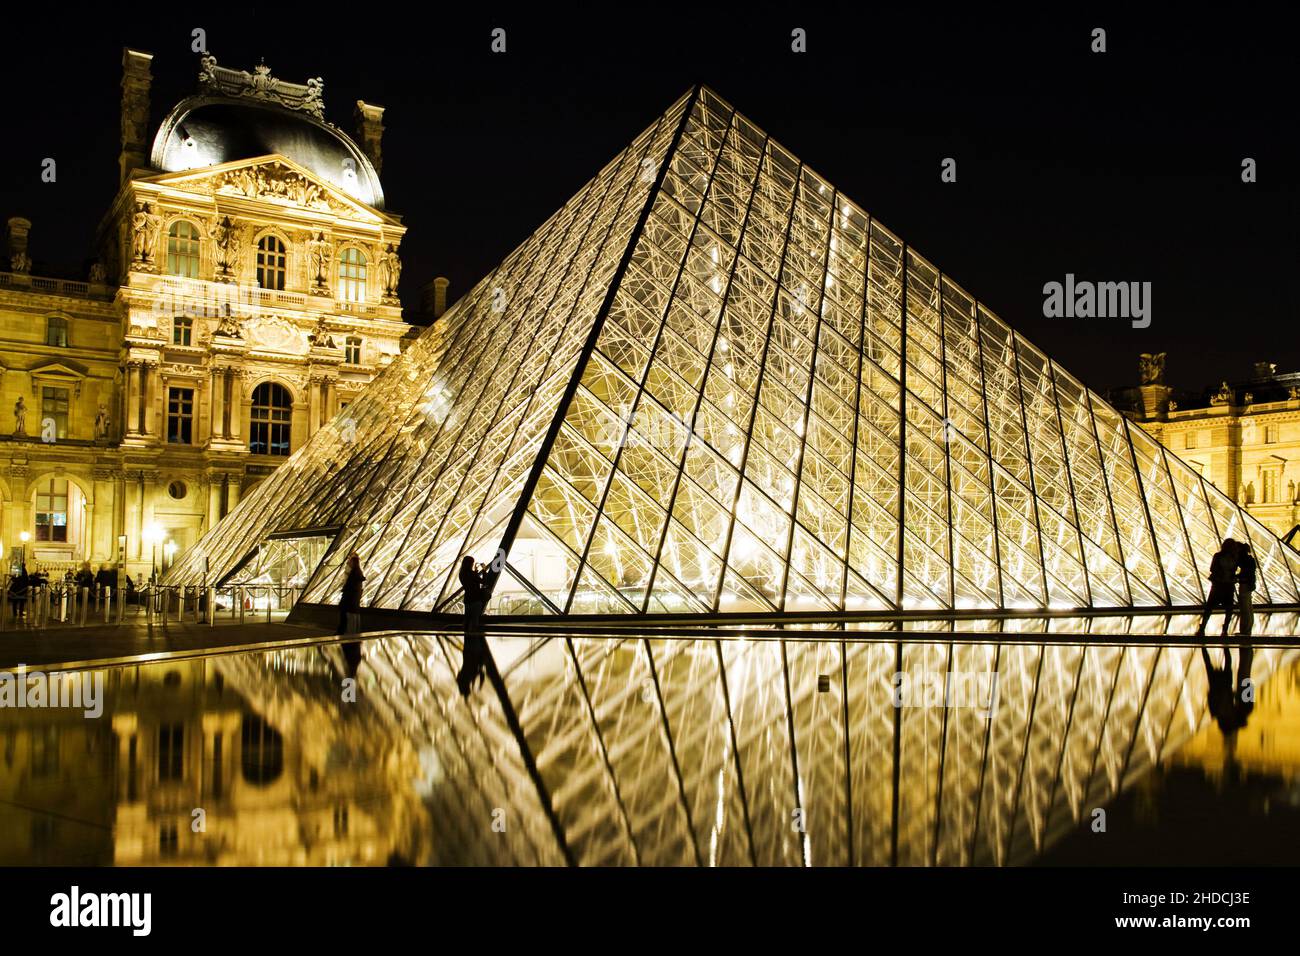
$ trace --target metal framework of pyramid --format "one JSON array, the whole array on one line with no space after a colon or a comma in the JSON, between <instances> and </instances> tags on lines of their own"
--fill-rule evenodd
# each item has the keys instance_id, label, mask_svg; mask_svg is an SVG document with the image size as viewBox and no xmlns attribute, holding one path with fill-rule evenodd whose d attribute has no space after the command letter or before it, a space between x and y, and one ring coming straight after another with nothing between
<instances>
[{"instance_id":1,"label":"metal framework of pyramid","mask_svg":"<svg viewBox=\"0 0 1300 956\"><path fill-rule=\"evenodd\" d=\"M274 534L300 529L341 528L305 590L305 602L337 602L347 554L358 551L367 574L366 604L377 607L454 610L460 556L508 556L491 608L499 613L586 614L987 611L1193 606L1204 601L1204 567L1224 536L1251 542L1259 563L1259 603L1295 605L1300 556L1213 486L1093 393L707 88L686 94L391 365L368 389L200 541L168 576L172 582L197 583L204 558L219 580Z\"/></svg>"}]
</instances>

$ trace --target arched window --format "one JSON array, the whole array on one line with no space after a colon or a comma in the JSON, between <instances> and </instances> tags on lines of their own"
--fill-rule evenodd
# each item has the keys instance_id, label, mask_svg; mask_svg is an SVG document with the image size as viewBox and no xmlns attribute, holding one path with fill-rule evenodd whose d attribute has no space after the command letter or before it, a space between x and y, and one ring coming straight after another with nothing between
<instances>
[{"instance_id":1,"label":"arched window","mask_svg":"<svg viewBox=\"0 0 1300 956\"><path fill-rule=\"evenodd\" d=\"M200 246L198 228L193 224L184 220L178 220L171 225L168 232L167 253L167 270L169 274L191 278L198 278L200 269Z\"/></svg>"},{"instance_id":2,"label":"arched window","mask_svg":"<svg viewBox=\"0 0 1300 956\"><path fill-rule=\"evenodd\" d=\"M47 346L68 347L68 325L67 320L61 317L53 316L47 319L47 340Z\"/></svg>"},{"instance_id":3,"label":"arched window","mask_svg":"<svg viewBox=\"0 0 1300 956\"><path fill-rule=\"evenodd\" d=\"M262 289L281 291L285 290L286 268L286 252L284 243L275 235L266 235L259 240L257 248L257 282Z\"/></svg>"},{"instance_id":4,"label":"arched window","mask_svg":"<svg viewBox=\"0 0 1300 956\"><path fill-rule=\"evenodd\" d=\"M354 247L347 247L341 251L339 262L339 285L338 298L346 302L364 302L366 297L366 283L367 261L362 251Z\"/></svg>"},{"instance_id":5,"label":"arched window","mask_svg":"<svg viewBox=\"0 0 1300 956\"><path fill-rule=\"evenodd\" d=\"M287 388L272 382L264 382L253 390L250 420L249 447L250 453L286 456L290 454L290 435L292 412L292 400Z\"/></svg>"},{"instance_id":6,"label":"arched window","mask_svg":"<svg viewBox=\"0 0 1300 956\"><path fill-rule=\"evenodd\" d=\"M36 496L36 532L35 537L37 541L60 542L68 542L69 484L66 479L51 478L48 483L44 483L38 488Z\"/></svg>"}]
</instances>

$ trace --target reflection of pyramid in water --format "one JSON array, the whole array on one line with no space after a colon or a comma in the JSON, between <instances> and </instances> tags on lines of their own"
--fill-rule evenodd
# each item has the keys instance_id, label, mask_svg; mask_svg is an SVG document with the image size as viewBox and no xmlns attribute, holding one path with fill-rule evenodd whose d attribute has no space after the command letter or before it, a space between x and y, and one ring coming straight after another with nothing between
<instances>
[{"instance_id":1,"label":"reflection of pyramid in water","mask_svg":"<svg viewBox=\"0 0 1300 956\"><path fill-rule=\"evenodd\" d=\"M458 557L509 555L495 598L501 612L582 613L1179 606L1203 601L1202 568L1225 535L1252 542L1260 564L1259 602L1295 603L1299 557L1243 510L1051 361L706 88L685 96L428 331L359 398L193 548L171 579L197 582L201 555L222 576L273 531L343 526L333 549L306 589L307 602L337 601L345 555L356 549L367 571L367 603L385 607L448 608L456 597Z\"/></svg>"}]
</instances>

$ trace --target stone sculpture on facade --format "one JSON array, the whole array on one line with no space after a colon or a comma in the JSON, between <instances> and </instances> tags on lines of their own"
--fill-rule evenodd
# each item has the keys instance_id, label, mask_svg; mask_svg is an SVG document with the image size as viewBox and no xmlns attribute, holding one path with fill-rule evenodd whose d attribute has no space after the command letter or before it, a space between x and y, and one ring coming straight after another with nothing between
<instances>
[{"instance_id":1,"label":"stone sculpture on facade","mask_svg":"<svg viewBox=\"0 0 1300 956\"><path fill-rule=\"evenodd\" d=\"M218 254L218 279L231 276L236 244L235 229L229 216L225 216L218 222L215 232L215 241Z\"/></svg>"},{"instance_id":2,"label":"stone sculpture on facade","mask_svg":"<svg viewBox=\"0 0 1300 956\"><path fill-rule=\"evenodd\" d=\"M133 246L133 262L139 264L151 264L153 260L153 252L156 246L159 228L159 221L157 216L153 214L148 203L138 203L132 218Z\"/></svg>"},{"instance_id":3,"label":"stone sculpture on facade","mask_svg":"<svg viewBox=\"0 0 1300 956\"><path fill-rule=\"evenodd\" d=\"M394 245L390 243L386 247L379 264L383 291L383 299L388 302L397 301L397 291L401 269L401 264Z\"/></svg>"},{"instance_id":4,"label":"stone sculpture on facade","mask_svg":"<svg viewBox=\"0 0 1300 956\"><path fill-rule=\"evenodd\" d=\"M19 396L14 406L15 426L13 434L16 436L26 436L26 409L24 397Z\"/></svg>"},{"instance_id":5,"label":"stone sculpture on facade","mask_svg":"<svg viewBox=\"0 0 1300 956\"><path fill-rule=\"evenodd\" d=\"M110 418L105 405L100 402L94 422L94 436L96 440L106 440L109 438Z\"/></svg>"},{"instance_id":6,"label":"stone sculpture on facade","mask_svg":"<svg viewBox=\"0 0 1300 956\"><path fill-rule=\"evenodd\" d=\"M319 232L309 243L309 256L313 290L324 290L327 286L327 265L331 251L331 245L325 237L323 232Z\"/></svg>"},{"instance_id":7,"label":"stone sculpture on facade","mask_svg":"<svg viewBox=\"0 0 1300 956\"><path fill-rule=\"evenodd\" d=\"M1140 385L1164 384L1164 376L1165 362L1167 353L1142 353L1139 358Z\"/></svg>"}]
</instances>

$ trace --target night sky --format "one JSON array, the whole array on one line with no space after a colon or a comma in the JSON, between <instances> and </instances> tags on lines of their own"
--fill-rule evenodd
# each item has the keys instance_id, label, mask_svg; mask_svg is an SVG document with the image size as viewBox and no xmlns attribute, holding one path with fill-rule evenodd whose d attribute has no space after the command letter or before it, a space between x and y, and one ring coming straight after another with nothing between
<instances>
[{"instance_id":1,"label":"night sky","mask_svg":"<svg viewBox=\"0 0 1300 956\"><path fill-rule=\"evenodd\" d=\"M704 82L1094 389L1134 382L1138 352L1167 350L1169 383L1184 389L1248 375L1252 362L1271 359L1284 371L1300 369L1296 349L1299 155L1291 31L1255 13L1143 23L1127 13L996 20L984 11L951 16L925 6L910 14L812 12L804 5L746 9L742 15L622 2L607 14L478 12L449 16L441 5L376 8L385 26L341 25L331 8L260 6L227 18L207 9L179 16L165 9L131 26L121 14L70 20L57 36L38 32L10 46L0 67L7 104L0 174L0 213L33 219L31 254L39 272L81 274L97 223L117 187L121 47L128 44L154 53L153 124L196 86L199 56L190 50L192 28L206 29L208 48L223 66L249 70L263 56L277 77L296 82L323 75L327 118L352 134L352 105L359 97L386 107L383 180L388 207L407 224L402 282L404 305L416 308L419 288L437 273L450 277L452 301L486 273L693 83ZM1068 273L1087 280L1152 282L1152 325L1134 330L1126 319L1044 319L1042 285ZM507 54L490 54L490 31L507 29ZM1108 53L1090 53L1091 29L1106 28ZM1242 158L1258 160L1258 183L1241 183ZM807 29L808 53L789 52L794 27ZM58 160L58 183L40 182L41 160ZM942 158L957 159L957 183L940 182Z\"/></svg>"}]
</instances>

